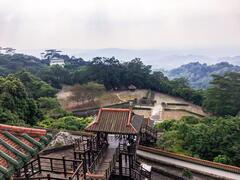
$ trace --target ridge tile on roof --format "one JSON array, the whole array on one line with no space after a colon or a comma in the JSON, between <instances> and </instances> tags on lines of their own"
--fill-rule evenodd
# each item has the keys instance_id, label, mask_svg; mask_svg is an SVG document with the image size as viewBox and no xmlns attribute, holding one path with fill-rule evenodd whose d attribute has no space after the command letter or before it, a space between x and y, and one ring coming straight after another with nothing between
<instances>
[{"instance_id":1,"label":"ridge tile on roof","mask_svg":"<svg viewBox=\"0 0 240 180\"><path fill-rule=\"evenodd\" d=\"M44 147L50 142L51 138L51 137L47 132L46 130L40 129L22 127L6 125L4 124L0 124L0 179L4 179L8 178L13 175L14 172L21 167L34 156Z\"/></svg>"}]
</instances>

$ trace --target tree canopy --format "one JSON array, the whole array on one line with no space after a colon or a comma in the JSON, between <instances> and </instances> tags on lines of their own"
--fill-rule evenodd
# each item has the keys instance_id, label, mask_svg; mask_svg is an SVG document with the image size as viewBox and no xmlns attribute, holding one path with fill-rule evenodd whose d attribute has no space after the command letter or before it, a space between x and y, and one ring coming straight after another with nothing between
<instances>
[{"instance_id":1,"label":"tree canopy","mask_svg":"<svg viewBox=\"0 0 240 180\"><path fill-rule=\"evenodd\" d=\"M203 106L206 110L213 113L213 115L222 116L231 115L235 116L236 115L240 112L240 73L228 73L222 76L217 75L213 75L213 80L211 83L212 86L205 91L205 96Z\"/></svg>"},{"instance_id":2,"label":"tree canopy","mask_svg":"<svg viewBox=\"0 0 240 180\"><path fill-rule=\"evenodd\" d=\"M23 120L27 123L32 125L36 123L37 120L40 116L40 112L34 99L29 96L23 83L17 78L13 75L10 75L6 77L0 77L0 116L5 117L0 121L8 120L12 120L16 119Z\"/></svg>"},{"instance_id":3,"label":"tree canopy","mask_svg":"<svg viewBox=\"0 0 240 180\"><path fill-rule=\"evenodd\" d=\"M157 144L159 146L167 149L173 152L175 152L217 162L218 162L240 166L240 158L239 154L240 150L240 138L239 134L240 128L240 117L231 117L221 118L211 117L200 119L193 117L185 117L180 120L167 120L161 123L156 125L156 128L164 130L164 133L158 141Z\"/></svg>"},{"instance_id":4,"label":"tree canopy","mask_svg":"<svg viewBox=\"0 0 240 180\"><path fill-rule=\"evenodd\" d=\"M43 60L34 57L21 54L17 54L12 56L6 55L0 55L0 68L1 72L0 75L5 76L11 73L15 73L19 71L25 70L29 71L48 84L39 83L41 84L35 84L31 87L29 87L29 83L25 80L29 80L36 83L37 81L25 72L18 73L18 76L30 91L33 87L32 96L35 98L43 95L34 93L36 89L40 88L43 90L38 93L49 93L48 96L52 96L54 93L49 84L54 88L61 89L63 85L85 84L89 82L97 82L104 85L107 90L116 90L127 89L128 85L133 85L141 89L149 89L158 91L172 95L181 97L196 104L201 105L202 101L202 92L191 89L184 79L169 80L161 71L153 72L150 65L145 65L140 58L135 58L129 61L121 62L114 57L109 58L103 57L95 57L92 61L88 62L80 58L71 58L66 55L55 54L56 57L63 58L65 61L65 68L57 65L51 67L47 66L49 59Z\"/></svg>"}]
</instances>

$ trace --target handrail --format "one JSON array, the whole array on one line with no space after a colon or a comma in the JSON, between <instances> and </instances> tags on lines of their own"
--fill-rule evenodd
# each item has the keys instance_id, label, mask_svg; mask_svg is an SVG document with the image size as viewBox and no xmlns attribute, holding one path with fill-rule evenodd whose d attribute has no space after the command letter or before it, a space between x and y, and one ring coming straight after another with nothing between
<instances>
[{"instance_id":1,"label":"handrail","mask_svg":"<svg viewBox=\"0 0 240 180\"><path fill-rule=\"evenodd\" d=\"M107 180L111 174L112 171L115 166L115 164L119 155L120 151L120 143L116 150L115 155L114 153L113 158L111 162L109 162L109 165L108 170L107 168L105 172L106 178Z\"/></svg>"},{"instance_id":2,"label":"handrail","mask_svg":"<svg viewBox=\"0 0 240 180\"><path fill-rule=\"evenodd\" d=\"M95 168L96 168L97 165L103 157L103 156L106 152L105 149L106 151L107 144L104 144L97 155L94 159L94 160L90 166L89 169L90 172L93 173Z\"/></svg>"},{"instance_id":3,"label":"handrail","mask_svg":"<svg viewBox=\"0 0 240 180\"><path fill-rule=\"evenodd\" d=\"M130 150L126 148L128 147L122 143L119 143L119 151L121 152L135 154L139 141L138 143L138 138L135 142L130 145Z\"/></svg>"},{"instance_id":4,"label":"handrail","mask_svg":"<svg viewBox=\"0 0 240 180\"><path fill-rule=\"evenodd\" d=\"M81 137L75 140L74 147L74 151L77 152L81 152L81 151L85 152L91 149L96 149L97 143L97 136L91 136L91 138L85 137Z\"/></svg>"},{"instance_id":5,"label":"handrail","mask_svg":"<svg viewBox=\"0 0 240 180\"><path fill-rule=\"evenodd\" d=\"M83 167L83 162L81 162L81 163L77 168L75 172L74 171L73 175L68 179L73 180L76 176L78 180L79 179L79 175L82 176L83 174L82 175L78 173L81 171L81 167L82 169ZM83 168L82 170L83 171Z\"/></svg>"},{"instance_id":6,"label":"handrail","mask_svg":"<svg viewBox=\"0 0 240 180\"><path fill-rule=\"evenodd\" d=\"M143 128L145 131L145 132L151 135L155 138L157 138L157 130L156 130L153 128L147 125Z\"/></svg>"},{"instance_id":7,"label":"handrail","mask_svg":"<svg viewBox=\"0 0 240 180\"><path fill-rule=\"evenodd\" d=\"M38 156L37 158L31 161L24 166L20 171L18 176L25 176L26 179L27 175L29 178L38 173L44 172L57 173L61 173L66 177L62 180L65 180L67 176L70 176L74 178L77 177L77 179L78 179L80 170L83 166L83 162L80 160L71 159L59 158L53 158L41 156ZM84 175L82 174L80 174L80 175ZM40 161L43 160L45 161Z\"/></svg>"},{"instance_id":8,"label":"handrail","mask_svg":"<svg viewBox=\"0 0 240 180\"><path fill-rule=\"evenodd\" d=\"M67 178L63 178L51 177L50 175L48 176L37 177L33 177L27 178L30 180L69 180ZM13 180L26 180L26 177L14 177Z\"/></svg>"},{"instance_id":9,"label":"handrail","mask_svg":"<svg viewBox=\"0 0 240 180\"><path fill-rule=\"evenodd\" d=\"M132 169L138 170L136 171L139 171L140 175L144 176L146 178L150 178L151 176L151 172L150 172L141 166L137 163L133 164L136 166Z\"/></svg>"},{"instance_id":10,"label":"handrail","mask_svg":"<svg viewBox=\"0 0 240 180\"><path fill-rule=\"evenodd\" d=\"M62 160L62 158L52 158L44 156L38 156L42 159L47 159L58 160ZM70 162L83 162L81 160L71 159L67 158L69 159L65 159L66 163L67 161Z\"/></svg>"}]
</instances>

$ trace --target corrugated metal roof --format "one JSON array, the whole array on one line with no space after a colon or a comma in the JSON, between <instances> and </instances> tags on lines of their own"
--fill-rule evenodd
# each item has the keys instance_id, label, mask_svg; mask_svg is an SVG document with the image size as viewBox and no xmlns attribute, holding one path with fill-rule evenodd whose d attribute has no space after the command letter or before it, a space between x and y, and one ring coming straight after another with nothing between
<instances>
[{"instance_id":1,"label":"corrugated metal roof","mask_svg":"<svg viewBox=\"0 0 240 180\"><path fill-rule=\"evenodd\" d=\"M5 125L4 124L0 124L0 178L3 174L4 178L7 178L12 175L15 171L23 166L23 164L27 162L32 157L38 153L43 147L47 145L47 144L51 139L51 135L47 134L46 130L37 129L21 127Z\"/></svg>"},{"instance_id":2,"label":"corrugated metal roof","mask_svg":"<svg viewBox=\"0 0 240 180\"><path fill-rule=\"evenodd\" d=\"M107 108L101 108L99 111L98 116L95 121L88 126L85 130L87 131L98 132L103 132L115 134L135 134L139 133L142 124L143 118L144 117L140 116L134 115L131 109L127 109Z\"/></svg>"}]
</instances>

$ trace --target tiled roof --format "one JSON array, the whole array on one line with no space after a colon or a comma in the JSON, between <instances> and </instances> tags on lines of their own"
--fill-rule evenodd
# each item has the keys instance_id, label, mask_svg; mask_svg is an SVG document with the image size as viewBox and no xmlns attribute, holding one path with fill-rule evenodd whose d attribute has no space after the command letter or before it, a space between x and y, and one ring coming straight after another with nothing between
<instances>
[{"instance_id":1,"label":"tiled roof","mask_svg":"<svg viewBox=\"0 0 240 180\"><path fill-rule=\"evenodd\" d=\"M103 132L117 134L135 134L139 133L143 120L143 116L134 115L134 114L131 109L127 109L107 108L101 108L95 121L88 126L89 127L85 128L86 131L99 132Z\"/></svg>"},{"instance_id":2,"label":"tiled roof","mask_svg":"<svg viewBox=\"0 0 240 180\"><path fill-rule=\"evenodd\" d=\"M47 134L46 130L29 128L13 126L6 125L0 124L0 179L2 179L10 177L16 170L20 168L29 160L34 156L41 150L49 143L51 139L51 135Z\"/></svg>"}]
</instances>

